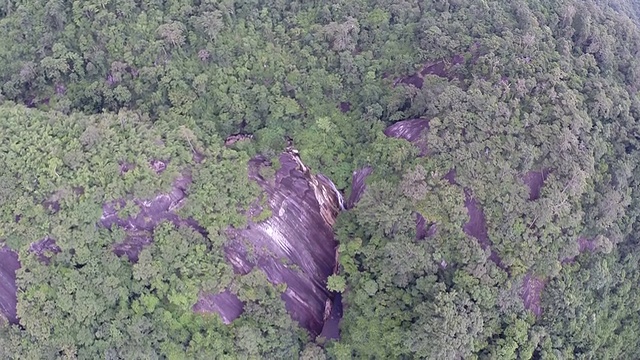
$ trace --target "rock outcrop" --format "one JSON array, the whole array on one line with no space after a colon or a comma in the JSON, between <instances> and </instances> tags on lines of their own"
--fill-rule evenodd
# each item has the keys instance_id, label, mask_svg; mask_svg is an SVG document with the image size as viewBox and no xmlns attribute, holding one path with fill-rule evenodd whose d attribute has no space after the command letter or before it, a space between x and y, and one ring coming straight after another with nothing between
<instances>
[{"instance_id":1,"label":"rock outcrop","mask_svg":"<svg viewBox=\"0 0 640 360\"><path fill-rule=\"evenodd\" d=\"M429 119L417 118L415 119L411 119L399 121L391 125L385 129L384 134L389 137L404 139L415 145L420 151L420 156L427 156L428 148L426 139L426 135L429 129Z\"/></svg>"},{"instance_id":2,"label":"rock outcrop","mask_svg":"<svg viewBox=\"0 0 640 360\"><path fill-rule=\"evenodd\" d=\"M197 302L193 307L193 311L199 313L215 313L219 314L224 324L229 324L243 312L244 308L243 302L234 294L227 290L226 290L218 294L202 294Z\"/></svg>"},{"instance_id":3,"label":"rock outcrop","mask_svg":"<svg viewBox=\"0 0 640 360\"><path fill-rule=\"evenodd\" d=\"M177 226L188 226L206 236L206 230L194 220L178 216L176 212L185 202L187 195L186 191L192 180L190 176L185 174L174 181L171 192L158 195L152 199L134 199L133 201L139 210L137 214L124 217L119 217L118 210L124 208L126 201L122 199L103 205L103 212L100 222L103 227L110 228L117 226L122 228L127 232L127 237L123 242L116 244L113 249L114 253L119 256L127 256L132 263L138 261L138 255L143 248L151 243L153 230L158 224L164 221L170 222Z\"/></svg>"},{"instance_id":4,"label":"rock outcrop","mask_svg":"<svg viewBox=\"0 0 640 360\"><path fill-rule=\"evenodd\" d=\"M16 305L17 305L16 271L20 268L20 264L17 253L5 246L1 246L0 249L0 316L5 318L10 323L14 324L18 322Z\"/></svg>"},{"instance_id":5,"label":"rock outcrop","mask_svg":"<svg viewBox=\"0 0 640 360\"><path fill-rule=\"evenodd\" d=\"M542 314L541 301L541 294L543 290L546 283L546 279L534 276L529 273L524 277L521 289L520 295L523 301L525 308L531 311L534 315L539 316Z\"/></svg>"},{"instance_id":6,"label":"rock outcrop","mask_svg":"<svg viewBox=\"0 0 640 360\"><path fill-rule=\"evenodd\" d=\"M546 168L536 171L530 171L526 173L523 177L523 181L529 189L529 200L532 201L536 200L540 198L541 190L547 178L551 172L551 170Z\"/></svg>"},{"instance_id":7,"label":"rock outcrop","mask_svg":"<svg viewBox=\"0 0 640 360\"><path fill-rule=\"evenodd\" d=\"M287 288L282 296L289 314L313 335L320 334L324 326L326 306L332 307L334 296L326 288L326 280L334 271L336 260L336 250L337 244L333 232L333 225L338 214L344 206L342 196L329 179L321 174L315 175L304 164L295 150L290 149L279 157L279 167L272 178L263 175L272 165L266 158L256 157L249 162L249 176L258 183L268 196L268 206L272 216L263 221L249 224L245 229L230 229L229 234L230 240L225 250L226 257L233 267L236 273L245 274L256 267L265 273L272 284L286 284Z\"/></svg>"},{"instance_id":8,"label":"rock outcrop","mask_svg":"<svg viewBox=\"0 0 640 360\"><path fill-rule=\"evenodd\" d=\"M373 172L373 168L369 167L364 167L353 172L352 178L352 182L351 191L349 196L347 202L346 208L349 209L353 208L361 198L366 189L366 184L365 182L369 175Z\"/></svg>"}]
</instances>

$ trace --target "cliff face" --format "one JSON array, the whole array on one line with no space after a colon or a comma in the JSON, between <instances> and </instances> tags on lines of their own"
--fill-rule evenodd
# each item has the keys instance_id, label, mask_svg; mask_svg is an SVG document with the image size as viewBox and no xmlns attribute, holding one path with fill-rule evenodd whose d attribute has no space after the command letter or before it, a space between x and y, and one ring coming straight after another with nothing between
<instances>
[{"instance_id":1,"label":"cliff face","mask_svg":"<svg viewBox=\"0 0 640 360\"><path fill-rule=\"evenodd\" d=\"M234 229L229 231L230 241L225 250L226 257L237 273L244 274L256 267L265 273L272 284L286 284L287 288L282 297L291 316L315 336L321 332L325 319L325 309L331 306L333 296L326 289L326 280L334 271L336 263L336 250L337 244L333 232L333 225L339 212L345 206L342 196L329 179L321 174L315 175L303 164L295 150L288 150L279 157L280 167L273 178L262 176L272 166L267 159L259 157L252 160L249 165L249 176L259 184L268 196L268 206L272 215L264 221L249 224L247 228L238 230ZM219 313L224 317L237 311L230 309Z\"/></svg>"}]
</instances>

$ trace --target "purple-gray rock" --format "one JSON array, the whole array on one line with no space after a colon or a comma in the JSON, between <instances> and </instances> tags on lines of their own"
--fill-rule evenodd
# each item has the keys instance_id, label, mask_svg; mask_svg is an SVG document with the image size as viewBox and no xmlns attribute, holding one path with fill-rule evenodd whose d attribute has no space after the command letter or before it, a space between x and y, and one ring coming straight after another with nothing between
<instances>
[{"instance_id":1,"label":"purple-gray rock","mask_svg":"<svg viewBox=\"0 0 640 360\"><path fill-rule=\"evenodd\" d=\"M143 248L152 242L151 232L158 224L164 221L170 222L177 226L188 226L202 234L206 234L206 230L193 219L183 219L175 213L184 203L186 196L186 191L192 180L190 176L184 175L174 181L171 192L158 195L152 199L146 200L135 199L134 202L138 209L137 215L124 218L119 217L118 210L123 208L126 204L125 200L121 199L103 205L103 213L100 222L103 226L110 229L115 226L123 228L127 233L126 240L114 246L114 253L119 256L126 256L132 261L137 261L138 255Z\"/></svg>"},{"instance_id":2,"label":"purple-gray rock","mask_svg":"<svg viewBox=\"0 0 640 360\"><path fill-rule=\"evenodd\" d=\"M431 237L435 235L437 231L437 225L434 223L427 223L427 221L422 214L416 212L416 240L423 240Z\"/></svg>"},{"instance_id":3,"label":"purple-gray rock","mask_svg":"<svg viewBox=\"0 0 640 360\"><path fill-rule=\"evenodd\" d=\"M544 185L544 183L551 172L549 169L543 169L536 171L531 171L527 172L523 178L523 182L528 186L529 190L529 200L531 201L536 200L540 197L541 189Z\"/></svg>"},{"instance_id":4,"label":"purple-gray rock","mask_svg":"<svg viewBox=\"0 0 640 360\"><path fill-rule=\"evenodd\" d=\"M340 324L343 314L342 296L339 292L334 297L331 309L328 316L325 321L321 332L318 336L328 340L336 340L340 338Z\"/></svg>"},{"instance_id":5,"label":"purple-gray rock","mask_svg":"<svg viewBox=\"0 0 640 360\"><path fill-rule=\"evenodd\" d=\"M373 172L373 168L367 166L363 168L357 170L353 172L352 179L351 192L348 199L346 208L350 209L354 207L360 199L366 189L366 184L365 182L368 176Z\"/></svg>"},{"instance_id":6,"label":"purple-gray rock","mask_svg":"<svg viewBox=\"0 0 640 360\"><path fill-rule=\"evenodd\" d=\"M384 134L389 137L404 139L412 143L420 149L420 156L424 156L427 154L428 150L425 133L429 130L429 119L418 118L416 119L412 119L399 121L391 125L385 129Z\"/></svg>"},{"instance_id":7,"label":"purple-gray rock","mask_svg":"<svg viewBox=\"0 0 640 360\"><path fill-rule=\"evenodd\" d=\"M338 106L341 112L344 113L348 112L351 110L351 106L350 102L340 102L339 106Z\"/></svg>"},{"instance_id":8,"label":"purple-gray rock","mask_svg":"<svg viewBox=\"0 0 640 360\"><path fill-rule=\"evenodd\" d=\"M524 277L522 285L520 294L524 304L525 308L533 312L533 315L540 316L542 312L541 305L541 294L546 282L545 280L534 276L529 273Z\"/></svg>"},{"instance_id":9,"label":"purple-gray rock","mask_svg":"<svg viewBox=\"0 0 640 360\"><path fill-rule=\"evenodd\" d=\"M582 253L587 252L595 252L598 247L598 243L596 239L590 239L581 235L576 241L577 249L577 254L563 258L561 261L562 264L567 264L571 263L575 260L576 256Z\"/></svg>"},{"instance_id":10,"label":"purple-gray rock","mask_svg":"<svg viewBox=\"0 0 640 360\"><path fill-rule=\"evenodd\" d=\"M138 261L138 257L140 253L144 248L152 243L152 237L150 232L140 232L136 233L128 234L123 242L115 244L113 248L113 252L118 256L127 256L130 261L134 263Z\"/></svg>"},{"instance_id":11,"label":"purple-gray rock","mask_svg":"<svg viewBox=\"0 0 640 360\"><path fill-rule=\"evenodd\" d=\"M219 314L224 324L229 324L238 317L240 316L244 308L243 302L234 294L227 290L217 294L201 294L197 303L193 306L192 311L199 313L215 313Z\"/></svg>"},{"instance_id":12,"label":"purple-gray rock","mask_svg":"<svg viewBox=\"0 0 640 360\"><path fill-rule=\"evenodd\" d=\"M169 162L161 160L155 159L150 161L150 166L153 171L157 174L160 174L166 170L167 164Z\"/></svg>"},{"instance_id":13,"label":"purple-gray rock","mask_svg":"<svg viewBox=\"0 0 640 360\"><path fill-rule=\"evenodd\" d=\"M16 271L20 268L20 264L17 253L5 246L0 247L0 314L6 318L9 323L14 324L18 323L17 314L17 298L16 275Z\"/></svg>"},{"instance_id":14,"label":"purple-gray rock","mask_svg":"<svg viewBox=\"0 0 640 360\"><path fill-rule=\"evenodd\" d=\"M451 80L455 79L457 77L451 71L454 66L465 63L465 60L463 56L458 54L453 56L449 61L441 60L425 64L420 71L406 77L396 80L395 85L402 84L411 85L419 89L422 89L424 82L424 76L432 75Z\"/></svg>"},{"instance_id":15,"label":"purple-gray rock","mask_svg":"<svg viewBox=\"0 0 640 360\"><path fill-rule=\"evenodd\" d=\"M50 254L57 254L62 250L57 245L55 240L48 236L38 241L34 242L30 244L30 251L36 255L41 262L48 264L50 260Z\"/></svg>"},{"instance_id":16,"label":"purple-gray rock","mask_svg":"<svg viewBox=\"0 0 640 360\"><path fill-rule=\"evenodd\" d=\"M321 332L324 324L324 313L326 302L334 297L326 288L326 279L333 274L336 262L335 256L337 244L333 232L333 225L341 207L340 197L331 181L326 177L311 174L310 170L303 164L295 150L289 150L281 155L279 159L280 167L275 174L275 179L266 179L261 174L260 168L270 166L270 162L259 156L249 162L249 176L258 183L268 196L271 216L265 220L258 223L251 223L244 229L230 229L229 233L230 239L225 249L225 255L237 273L245 274L255 267L264 272L271 283L288 285L282 296L289 314L314 336Z\"/></svg>"}]
</instances>

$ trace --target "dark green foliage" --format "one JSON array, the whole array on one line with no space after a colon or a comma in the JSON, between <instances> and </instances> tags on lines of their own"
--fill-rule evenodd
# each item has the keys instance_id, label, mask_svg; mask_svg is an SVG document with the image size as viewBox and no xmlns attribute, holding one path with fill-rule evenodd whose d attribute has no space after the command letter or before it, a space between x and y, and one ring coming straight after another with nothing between
<instances>
[{"instance_id":1,"label":"dark green foliage","mask_svg":"<svg viewBox=\"0 0 640 360\"><path fill-rule=\"evenodd\" d=\"M272 0L200 1L3 1L0 3L0 240L20 254L18 306L19 325L0 324L1 359L274 358L588 359L640 358L638 245L640 120L640 8L629 0L407 1L358 0L285 2ZM352 171L368 165L374 168L361 201L337 220L340 270L326 285L343 293L345 304L341 338L319 347L290 318L280 297L285 286L272 286L261 272L236 275L223 257L226 229L247 226L246 209L267 201L247 175L247 161L258 153L271 159L285 148L290 139L309 167L330 177L340 189L348 189ZM131 235L117 227L101 227L102 205L124 198L122 217L140 212L134 202L169 193L175 181L184 175L192 178L178 216L196 221L204 229L164 222L153 230L153 243L143 249L136 264L115 255L111 249ZM228 326L214 315L194 314L191 309L201 291L214 293L230 288L246 303L243 315ZM383 129L397 120L429 118L427 157L408 141L384 136ZM489 248L462 230L470 218L464 203L475 200L486 218ZM526 275L544 280L541 317L536 317L521 299ZM54 238L61 251L45 264L29 251L30 244L46 237ZM442 73L421 76L422 88L397 84L399 80L443 60ZM531 201L526 174L549 170L538 198ZM417 212L436 230L424 240L416 240ZM224 147L224 139L233 134L253 134L253 139ZM150 163L166 160L167 168L157 175ZM442 177L455 167L455 185ZM266 211L250 220L260 221L271 215Z\"/></svg>"}]
</instances>

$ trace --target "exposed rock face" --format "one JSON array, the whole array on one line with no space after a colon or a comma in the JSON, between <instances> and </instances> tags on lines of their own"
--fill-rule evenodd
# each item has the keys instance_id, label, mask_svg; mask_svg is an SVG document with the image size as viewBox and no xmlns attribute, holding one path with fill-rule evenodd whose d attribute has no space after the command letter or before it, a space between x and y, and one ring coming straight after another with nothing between
<instances>
[{"instance_id":1,"label":"exposed rock face","mask_svg":"<svg viewBox=\"0 0 640 360\"><path fill-rule=\"evenodd\" d=\"M420 149L420 156L425 156L428 151L425 135L429 128L429 119L418 118L416 119L403 120L395 123L386 128L384 132L386 136L404 139L412 143Z\"/></svg>"},{"instance_id":2,"label":"exposed rock face","mask_svg":"<svg viewBox=\"0 0 640 360\"><path fill-rule=\"evenodd\" d=\"M416 240L422 240L426 238L427 234L426 220L422 214L418 213L416 213Z\"/></svg>"},{"instance_id":3,"label":"exposed rock face","mask_svg":"<svg viewBox=\"0 0 640 360\"><path fill-rule=\"evenodd\" d=\"M256 267L265 273L270 282L277 284L286 284L287 288L282 297L291 316L313 335L318 335L323 328L325 307L327 300L331 301L333 296L326 290L326 280L334 271L337 242L334 238L333 225L343 202L340 194L328 178L320 175L313 175L307 167L303 164L295 150L289 150L279 157L280 166L273 179L264 178L260 170L271 165L265 158L258 157L249 162L249 176L259 184L268 196L268 203L272 216L260 223L250 223L247 228L228 232L231 238L225 250L226 257L237 273L244 274Z\"/></svg>"},{"instance_id":4,"label":"exposed rock face","mask_svg":"<svg viewBox=\"0 0 640 360\"><path fill-rule=\"evenodd\" d=\"M228 233L230 240L225 249L226 257L237 273L245 274L257 267L264 272L272 283L288 285L282 297L291 316L314 335L320 334L325 322L325 310L329 310L334 322L338 321L333 300L334 295L326 291L326 278L335 271L337 244L333 235L333 225L338 213L346 207L344 199L330 179L321 174L313 175L300 159L296 150L289 150L280 156L280 166L273 179L263 177L260 170L272 166L266 159L258 156L249 162L249 177L257 182L267 194L272 217L258 223L251 223L245 230L230 229ZM137 262L140 251L153 242L153 229L163 221L168 221L177 226L190 226L202 234L207 233L195 220L180 218L175 212L186 200L186 191L192 180L187 174L176 180L170 193L161 194L150 200L133 199L139 213L121 218L117 212L127 204L124 198L104 205L100 224L107 228L122 227L127 233L126 239L112 248L115 254L128 257L130 261ZM218 313L224 322L229 324L243 312L244 305L233 292L226 290L217 294L201 294L198 301L193 307L193 311L204 313ZM364 179L372 170L367 167L357 177L361 193L364 189ZM158 174L164 170L158 160L150 165ZM235 136L227 141L232 143L251 138L248 136ZM262 212L257 202L255 208L250 209L249 213L255 215ZM351 203L355 203L359 195L352 193ZM34 252L38 251L35 247L45 247L43 243L34 246Z\"/></svg>"},{"instance_id":5,"label":"exposed rock face","mask_svg":"<svg viewBox=\"0 0 640 360\"><path fill-rule=\"evenodd\" d=\"M61 250L57 245L55 240L47 236L43 239L30 244L30 251L36 255L41 262L48 264L50 260L50 254L58 254Z\"/></svg>"},{"instance_id":6,"label":"exposed rock face","mask_svg":"<svg viewBox=\"0 0 640 360\"><path fill-rule=\"evenodd\" d=\"M231 146L240 141L244 141L253 139L253 135L251 134L235 134L228 136L225 140L225 141L224 145L228 147L229 146Z\"/></svg>"},{"instance_id":7,"label":"exposed rock face","mask_svg":"<svg viewBox=\"0 0 640 360\"><path fill-rule=\"evenodd\" d=\"M10 323L14 324L18 322L16 305L17 305L16 271L20 268L20 263L18 259L18 255L13 251L7 247L0 247L0 315L7 319Z\"/></svg>"},{"instance_id":8,"label":"exposed rock face","mask_svg":"<svg viewBox=\"0 0 640 360\"><path fill-rule=\"evenodd\" d=\"M469 218L469 221L463 225L463 230L466 234L475 238L483 249L490 249L490 254L489 259L505 271L507 267L502 263L502 259L500 257L491 247L493 245L488 235L486 219L484 212L480 205L474 197L470 189L464 189L465 199L465 206L467 210ZM452 169L442 178L448 181L452 185L459 185L456 181L456 169Z\"/></svg>"},{"instance_id":9,"label":"exposed rock face","mask_svg":"<svg viewBox=\"0 0 640 360\"><path fill-rule=\"evenodd\" d=\"M103 205L103 214L99 222L105 227L110 228L118 226L128 231L125 241L114 246L114 253L119 256L126 256L133 262L138 261L138 255L144 247L152 242L152 230L160 223L166 220L177 226L188 226L205 235L205 229L192 219L183 219L174 212L183 205L186 198L186 191L192 180L190 176L184 175L175 180L171 192L167 194L161 194L150 200L135 199L134 202L139 210L138 214L122 218L118 217L118 210L126 205L126 201L122 199Z\"/></svg>"},{"instance_id":10,"label":"exposed rock face","mask_svg":"<svg viewBox=\"0 0 640 360\"><path fill-rule=\"evenodd\" d=\"M166 170L167 165L168 161L159 160L157 159L153 159L155 160L151 160L150 165L151 169L158 174L160 174Z\"/></svg>"},{"instance_id":11,"label":"exposed rock face","mask_svg":"<svg viewBox=\"0 0 640 360\"><path fill-rule=\"evenodd\" d=\"M366 189L366 184L365 182L368 176L372 173L373 169L370 167L365 167L358 170L354 171L352 177L352 181L351 192L348 199L346 208L349 209L353 208L360 199Z\"/></svg>"},{"instance_id":12,"label":"exposed rock face","mask_svg":"<svg viewBox=\"0 0 640 360\"><path fill-rule=\"evenodd\" d=\"M549 169L543 169L536 171L531 171L527 172L523 178L524 183L529 187L529 201L537 200L540 196L541 190L548 176L552 171Z\"/></svg>"},{"instance_id":13,"label":"exposed rock face","mask_svg":"<svg viewBox=\"0 0 640 360\"><path fill-rule=\"evenodd\" d=\"M590 239L583 236L581 236L576 240L577 250L577 254L563 258L561 261L562 264L567 264L571 263L575 260L576 256L583 253L588 251L591 252L595 252L598 248L598 238L594 239Z\"/></svg>"},{"instance_id":14,"label":"exposed rock face","mask_svg":"<svg viewBox=\"0 0 640 360\"><path fill-rule=\"evenodd\" d=\"M141 251L147 246L151 244L153 240L152 237L151 232L145 231L130 231L123 242L117 244L113 247L113 251L118 257L127 256L130 261L134 263L138 261L138 257Z\"/></svg>"},{"instance_id":15,"label":"exposed rock face","mask_svg":"<svg viewBox=\"0 0 640 360\"><path fill-rule=\"evenodd\" d=\"M465 191L465 206L467 209L469 217L469 221L463 227L464 232L473 237L476 238L483 248L490 246L490 242L488 234L485 215L476 199L472 197L470 191Z\"/></svg>"},{"instance_id":16,"label":"exposed rock face","mask_svg":"<svg viewBox=\"0 0 640 360\"><path fill-rule=\"evenodd\" d=\"M425 156L428 152L425 135L429 128L429 120L420 118L400 121L388 127L384 132L387 136L404 139L416 145L420 150L420 156ZM465 197L465 206L468 212L469 220L463 227L464 232L477 239L483 249L490 248L492 244L488 235L486 220L484 213L478 202L474 199L470 189L464 189ZM435 232L437 228L433 226L427 230L426 225L426 219L419 213L416 220L416 236L417 240L424 239L431 231ZM455 169L451 169L443 178L447 180L451 185L458 185L455 179L456 175ZM505 268L500 258L496 252L491 249L490 259L500 267Z\"/></svg>"},{"instance_id":17,"label":"exposed rock face","mask_svg":"<svg viewBox=\"0 0 640 360\"><path fill-rule=\"evenodd\" d=\"M323 337L327 340L340 338L340 323L343 315L342 296L340 293L337 293L333 300L333 305L329 314L329 315L325 321L322 331L319 336Z\"/></svg>"},{"instance_id":18,"label":"exposed rock face","mask_svg":"<svg viewBox=\"0 0 640 360\"><path fill-rule=\"evenodd\" d=\"M431 237L436 234L437 230L437 225L434 223L427 223L427 221L422 214L416 212L416 240L423 240L427 238Z\"/></svg>"},{"instance_id":19,"label":"exposed rock face","mask_svg":"<svg viewBox=\"0 0 640 360\"><path fill-rule=\"evenodd\" d=\"M546 283L546 280L536 277L528 273L523 279L523 283L521 289L521 295L525 308L533 312L536 316L540 316L542 312L540 302L541 304L541 294L544 287Z\"/></svg>"},{"instance_id":20,"label":"exposed rock face","mask_svg":"<svg viewBox=\"0 0 640 360\"><path fill-rule=\"evenodd\" d=\"M421 70L412 75L400 79L395 82L395 85L402 84L411 85L419 89L423 88L424 80L424 76L433 75L451 80L455 79L457 77L450 72L454 66L462 64L465 62L465 58L461 55L455 55L449 61L441 60L434 62L425 64Z\"/></svg>"},{"instance_id":21,"label":"exposed rock face","mask_svg":"<svg viewBox=\"0 0 640 360\"><path fill-rule=\"evenodd\" d=\"M340 102L339 106L338 106L341 112L344 113L348 112L351 110L351 106L350 102Z\"/></svg>"},{"instance_id":22,"label":"exposed rock face","mask_svg":"<svg viewBox=\"0 0 640 360\"><path fill-rule=\"evenodd\" d=\"M193 312L204 313L217 313L221 316L222 320L225 324L229 324L243 312L244 308L243 302L239 300L237 296L227 290L217 294L202 294L197 302L193 307Z\"/></svg>"},{"instance_id":23,"label":"exposed rock face","mask_svg":"<svg viewBox=\"0 0 640 360\"><path fill-rule=\"evenodd\" d=\"M465 206L468 210L469 220L463 227L465 233L475 238L483 249L490 249L490 254L489 259L495 263L495 264L504 269L504 266L501 259L495 251L491 249L492 243L488 235L486 219L484 212L477 201L472 195L469 190L465 189Z\"/></svg>"}]
</instances>

